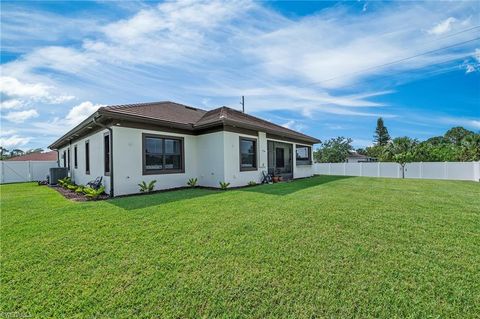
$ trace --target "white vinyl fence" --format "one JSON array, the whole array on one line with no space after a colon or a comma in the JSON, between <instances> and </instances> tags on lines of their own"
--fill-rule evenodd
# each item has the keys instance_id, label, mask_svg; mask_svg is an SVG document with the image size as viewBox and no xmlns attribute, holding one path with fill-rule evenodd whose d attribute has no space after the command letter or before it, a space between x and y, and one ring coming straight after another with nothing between
<instances>
[{"instance_id":1,"label":"white vinyl fence","mask_svg":"<svg viewBox=\"0 0 480 319\"><path fill-rule=\"evenodd\" d=\"M58 167L57 161L0 161L1 165L1 169L0 184L6 183L23 182L43 180L46 180L47 175L49 175L49 169L53 167Z\"/></svg>"},{"instance_id":2,"label":"white vinyl fence","mask_svg":"<svg viewBox=\"0 0 480 319\"><path fill-rule=\"evenodd\" d=\"M416 162L406 164L405 169L405 178L435 179L480 181L480 162ZM315 174L324 175L363 176L374 177L379 177L402 178L402 169L400 164L385 162L375 162L371 163L314 163Z\"/></svg>"}]
</instances>

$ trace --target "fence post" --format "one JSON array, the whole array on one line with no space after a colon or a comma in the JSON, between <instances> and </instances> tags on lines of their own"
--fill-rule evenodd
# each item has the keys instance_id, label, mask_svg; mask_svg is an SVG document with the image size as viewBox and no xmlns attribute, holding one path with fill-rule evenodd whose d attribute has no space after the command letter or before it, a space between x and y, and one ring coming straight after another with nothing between
<instances>
[{"instance_id":1,"label":"fence post","mask_svg":"<svg viewBox=\"0 0 480 319\"><path fill-rule=\"evenodd\" d=\"M420 162L419 165L419 178L421 178L422 180L423 176L423 162Z\"/></svg>"},{"instance_id":2,"label":"fence post","mask_svg":"<svg viewBox=\"0 0 480 319\"><path fill-rule=\"evenodd\" d=\"M331 163L328 163L328 175L331 175Z\"/></svg>"},{"instance_id":3,"label":"fence post","mask_svg":"<svg viewBox=\"0 0 480 319\"><path fill-rule=\"evenodd\" d=\"M344 162L343 165L343 174L345 177L346 173L346 162Z\"/></svg>"},{"instance_id":4,"label":"fence post","mask_svg":"<svg viewBox=\"0 0 480 319\"><path fill-rule=\"evenodd\" d=\"M377 162L377 177L381 177L380 166L380 162Z\"/></svg>"},{"instance_id":5,"label":"fence post","mask_svg":"<svg viewBox=\"0 0 480 319\"><path fill-rule=\"evenodd\" d=\"M360 164L360 176L363 176L363 163L362 162L358 163Z\"/></svg>"},{"instance_id":6,"label":"fence post","mask_svg":"<svg viewBox=\"0 0 480 319\"><path fill-rule=\"evenodd\" d=\"M0 184L4 182L4 162L2 161L0 161L1 165L1 173L0 180Z\"/></svg>"},{"instance_id":7,"label":"fence post","mask_svg":"<svg viewBox=\"0 0 480 319\"><path fill-rule=\"evenodd\" d=\"M31 161L28 161L28 170L27 181L31 181L32 176L31 171Z\"/></svg>"},{"instance_id":8,"label":"fence post","mask_svg":"<svg viewBox=\"0 0 480 319\"><path fill-rule=\"evenodd\" d=\"M444 175L444 179L448 179L448 173L447 175L448 171L447 173L448 168L447 166L447 162L444 162L444 169L443 171Z\"/></svg>"}]
</instances>

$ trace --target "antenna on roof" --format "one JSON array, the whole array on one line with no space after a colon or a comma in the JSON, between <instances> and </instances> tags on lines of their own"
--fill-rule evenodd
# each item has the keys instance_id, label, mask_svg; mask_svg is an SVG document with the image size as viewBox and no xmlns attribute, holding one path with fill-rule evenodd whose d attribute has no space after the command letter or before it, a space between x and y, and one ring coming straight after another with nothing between
<instances>
[{"instance_id":1,"label":"antenna on roof","mask_svg":"<svg viewBox=\"0 0 480 319\"><path fill-rule=\"evenodd\" d=\"M245 107L244 96L242 96L242 99L240 104L242 105L242 112L245 113Z\"/></svg>"}]
</instances>

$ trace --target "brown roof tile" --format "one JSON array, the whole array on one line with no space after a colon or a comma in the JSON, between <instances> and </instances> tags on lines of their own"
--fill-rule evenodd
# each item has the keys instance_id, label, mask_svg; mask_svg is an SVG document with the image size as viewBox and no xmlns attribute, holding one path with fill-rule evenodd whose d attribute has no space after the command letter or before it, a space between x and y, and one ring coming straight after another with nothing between
<instances>
[{"instance_id":1,"label":"brown roof tile","mask_svg":"<svg viewBox=\"0 0 480 319\"><path fill-rule=\"evenodd\" d=\"M10 161L56 161L57 159L57 152L55 151L48 151L50 152L39 153L41 152L30 153L23 155L18 156L7 159L5 160Z\"/></svg>"}]
</instances>

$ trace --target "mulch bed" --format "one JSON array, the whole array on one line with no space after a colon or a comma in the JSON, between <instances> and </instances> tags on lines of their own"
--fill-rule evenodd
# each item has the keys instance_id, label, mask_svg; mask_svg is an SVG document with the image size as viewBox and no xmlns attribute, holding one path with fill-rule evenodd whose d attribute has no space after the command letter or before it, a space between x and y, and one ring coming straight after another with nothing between
<instances>
[{"instance_id":1,"label":"mulch bed","mask_svg":"<svg viewBox=\"0 0 480 319\"><path fill-rule=\"evenodd\" d=\"M90 201L93 199L89 199L82 193L77 193L74 191L68 190L62 187L49 185L49 187L55 190L61 194L66 198L73 201ZM101 195L96 199L94 200L105 200L109 198L109 196L105 194Z\"/></svg>"}]
</instances>

